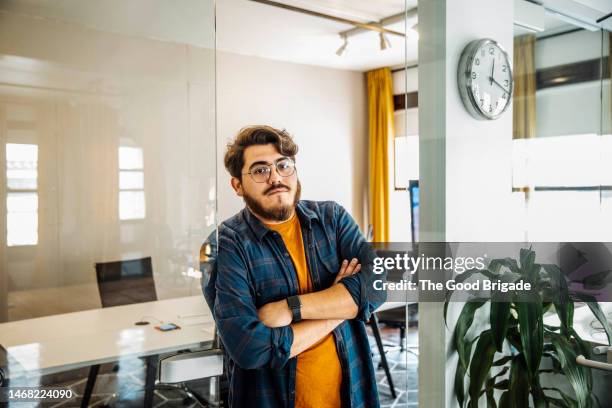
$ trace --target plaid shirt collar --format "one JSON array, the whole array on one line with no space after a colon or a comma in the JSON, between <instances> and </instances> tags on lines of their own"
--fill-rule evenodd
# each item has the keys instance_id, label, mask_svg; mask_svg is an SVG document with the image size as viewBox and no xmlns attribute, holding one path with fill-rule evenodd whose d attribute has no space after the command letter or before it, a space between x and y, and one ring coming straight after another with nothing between
<instances>
[{"instance_id":1,"label":"plaid shirt collar","mask_svg":"<svg viewBox=\"0 0 612 408\"><path fill-rule=\"evenodd\" d=\"M260 243L264 236L271 230L262 223L252 212L246 205L242 212L242 217L249 226L257 238ZM312 227L312 220L320 221L318 215L313 211L307 207L300 200L296 206L296 211L302 225L306 227L309 231Z\"/></svg>"}]
</instances>

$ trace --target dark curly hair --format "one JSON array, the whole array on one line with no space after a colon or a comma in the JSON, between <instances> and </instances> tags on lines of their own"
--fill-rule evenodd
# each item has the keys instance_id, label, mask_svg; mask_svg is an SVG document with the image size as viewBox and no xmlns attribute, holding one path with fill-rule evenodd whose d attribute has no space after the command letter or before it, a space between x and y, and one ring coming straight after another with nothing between
<instances>
[{"instance_id":1,"label":"dark curly hair","mask_svg":"<svg viewBox=\"0 0 612 408\"><path fill-rule=\"evenodd\" d=\"M298 147L293 140L292 136L284 130L280 130L266 125L255 125L241 129L233 141L228 143L226 152L224 158L224 165L230 175L241 180L242 173L242 169L244 165L244 150L248 147L254 145L260 145L273 144L279 153L294 160L298 151Z\"/></svg>"}]
</instances>

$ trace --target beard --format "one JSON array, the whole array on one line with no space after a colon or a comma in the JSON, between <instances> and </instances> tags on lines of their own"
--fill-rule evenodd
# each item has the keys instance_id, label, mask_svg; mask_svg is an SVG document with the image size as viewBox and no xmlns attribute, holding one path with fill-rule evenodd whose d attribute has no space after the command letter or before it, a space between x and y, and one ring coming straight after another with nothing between
<instances>
[{"instance_id":1,"label":"beard","mask_svg":"<svg viewBox=\"0 0 612 408\"><path fill-rule=\"evenodd\" d=\"M257 198L249 195L245 192L243 196L244 201L251 211L263 219L276 221L280 222L288 220L292 215L301 195L301 185L298 179L294 196L293 203L272 208L265 208ZM280 185L274 185L270 190L279 186ZM282 184L280 186L289 188Z\"/></svg>"}]
</instances>

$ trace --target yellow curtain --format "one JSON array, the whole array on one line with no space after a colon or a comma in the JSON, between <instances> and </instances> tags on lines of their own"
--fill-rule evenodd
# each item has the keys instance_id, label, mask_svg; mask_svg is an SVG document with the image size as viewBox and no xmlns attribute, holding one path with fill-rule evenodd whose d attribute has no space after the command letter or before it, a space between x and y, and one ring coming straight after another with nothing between
<instances>
[{"instance_id":1,"label":"yellow curtain","mask_svg":"<svg viewBox=\"0 0 612 408\"><path fill-rule=\"evenodd\" d=\"M370 212L370 223L373 229L373 242L389 242L389 191L388 146L389 140L394 134L394 112L392 86L392 74L388 67L367 72L368 104L369 132L369 162L370 172L369 176Z\"/></svg>"},{"instance_id":2,"label":"yellow curtain","mask_svg":"<svg viewBox=\"0 0 612 408\"><path fill-rule=\"evenodd\" d=\"M513 108L513 139L530 138L535 137L536 129L536 102L535 98L536 88L536 78L534 52L535 36L531 35L523 35L514 39L514 60L513 67L514 85Z\"/></svg>"}]
</instances>

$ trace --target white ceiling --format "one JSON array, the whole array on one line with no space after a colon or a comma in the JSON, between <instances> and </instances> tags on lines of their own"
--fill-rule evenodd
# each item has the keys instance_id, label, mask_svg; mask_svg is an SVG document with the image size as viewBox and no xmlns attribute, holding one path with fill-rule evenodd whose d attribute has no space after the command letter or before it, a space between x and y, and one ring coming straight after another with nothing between
<instances>
[{"instance_id":1,"label":"white ceiling","mask_svg":"<svg viewBox=\"0 0 612 408\"><path fill-rule=\"evenodd\" d=\"M413 62L417 59L417 37L409 33L406 44L403 37L387 35L392 47L385 50L380 50L380 38L378 33L369 31L350 36L345 53L341 56L335 55L342 42L339 33L354 26L259 3L248 0L221 0L216 3L217 50L277 60L350 70L363 71L385 66L402 66L406 61ZM285 0L279 2L306 9L362 22L378 21L382 18L404 12L405 0ZM404 32L404 21L385 27L389 29ZM408 10L416 6L416 0L407 0ZM415 24L417 18L412 18L408 23Z\"/></svg>"}]
</instances>

